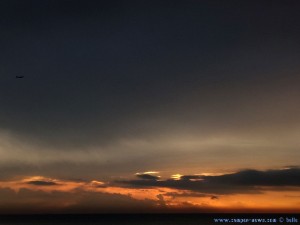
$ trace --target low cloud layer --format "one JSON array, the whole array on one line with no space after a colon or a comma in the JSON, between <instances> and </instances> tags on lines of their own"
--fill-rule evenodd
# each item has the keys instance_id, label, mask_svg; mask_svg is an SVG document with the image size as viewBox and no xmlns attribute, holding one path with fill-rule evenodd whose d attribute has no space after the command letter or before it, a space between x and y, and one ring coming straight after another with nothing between
<instances>
[{"instance_id":1,"label":"low cloud layer","mask_svg":"<svg viewBox=\"0 0 300 225\"><path fill-rule=\"evenodd\" d=\"M294 167L284 169L260 171L256 170L244 170L229 174L217 175L182 175L176 174L173 179L164 179L157 175L158 172L147 172L135 174L138 179L113 181L107 182L99 180L63 180L40 176L25 177L20 179L12 179L0 182L0 213L87 213L146 212L238 212L252 210L258 212L262 210L270 212L274 210L280 212L295 212L299 203L297 196L300 190L299 178L300 174L300 168Z\"/></svg>"},{"instance_id":2,"label":"low cloud layer","mask_svg":"<svg viewBox=\"0 0 300 225\"><path fill-rule=\"evenodd\" d=\"M148 200L137 200L125 195L94 192L90 192L79 189L71 192L55 191L51 192L47 192L39 190L32 190L23 188L16 192L8 188L0 188L0 196L1 200L0 205L0 209L1 213L20 213L18 214L27 213L88 213L129 212L145 212L156 208L156 201Z\"/></svg>"},{"instance_id":3,"label":"low cloud layer","mask_svg":"<svg viewBox=\"0 0 300 225\"><path fill-rule=\"evenodd\" d=\"M213 194L229 194L252 193L261 193L262 187L267 188L279 187L283 190L287 187L295 187L300 188L300 168L286 168L288 169L260 171L256 170L245 170L234 173L215 176L195 175L186 175L182 176L178 179L157 180L153 179L146 179L130 180L116 181L119 183L138 188L149 187L164 187L180 189Z\"/></svg>"}]
</instances>

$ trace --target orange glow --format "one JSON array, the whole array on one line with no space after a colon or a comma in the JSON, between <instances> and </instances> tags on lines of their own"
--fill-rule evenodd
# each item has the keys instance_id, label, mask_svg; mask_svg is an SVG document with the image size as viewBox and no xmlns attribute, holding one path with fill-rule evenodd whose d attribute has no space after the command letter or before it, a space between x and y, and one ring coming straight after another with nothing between
<instances>
[{"instance_id":1,"label":"orange glow","mask_svg":"<svg viewBox=\"0 0 300 225\"><path fill-rule=\"evenodd\" d=\"M129 198L140 200L151 200L157 202L158 207L162 200L166 208L179 210L187 207L194 209L230 212L243 212L253 211L258 212L262 211L273 212L300 212L300 203L299 188L295 188L290 190L285 191L267 190L260 194L242 194L220 195L216 197L212 197L212 195L168 188L132 188L120 187L108 185L104 182L95 180L88 182L69 181L39 176L34 176L30 177L25 177L19 180L9 181L0 181L0 188L10 188L17 192L24 188L35 191L42 191L48 193L55 191L67 193L77 192L80 191L92 193L98 193L117 194L131 197ZM53 182L53 185L36 185L29 183L33 181ZM67 200L61 200L63 201L60 205L66 207L73 204L72 199ZM176 174L175 176L179 178L180 174ZM171 193L175 193L175 195L169 194Z\"/></svg>"}]
</instances>

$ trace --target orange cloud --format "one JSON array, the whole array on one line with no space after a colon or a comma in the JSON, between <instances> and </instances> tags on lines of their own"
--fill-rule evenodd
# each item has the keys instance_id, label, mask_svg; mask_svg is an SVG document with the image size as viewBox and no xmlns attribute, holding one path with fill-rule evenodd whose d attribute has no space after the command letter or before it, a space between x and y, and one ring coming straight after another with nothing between
<instances>
[{"instance_id":1,"label":"orange cloud","mask_svg":"<svg viewBox=\"0 0 300 225\"><path fill-rule=\"evenodd\" d=\"M9 206L6 211L10 208L12 211L17 207L21 208L30 205L33 211L37 207L44 210L57 211L61 210L65 212L69 210L88 211L88 208L95 210L96 205L100 209L106 208L104 204L113 208L111 203L121 201L121 205L126 211L126 208L140 204L143 209L150 211L166 211L183 212L187 211L204 212L261 212L265 211L270 212L300 212L300 205L299 188L292 188L288 190L271 190L267 189L260 193L255 195L250 193L238 194L214 195L212 194L166 187L151 187L137 188L113 185L107 182L95 180L89 181L77 181L63 180L40 176L34 176L30 177L26 177L16 180L0 181L0 195L2 192L2 205L0 207ZM128 206L124 206L124 201L128 202ZM185 179L194 178L185 176ZM97 199L103 202L97 202ZM105 202L100 199L104 198ZM293 198L288 196L294 196ZM112 209L113 211L118 209Z\"/></svg>"}]
</instances>

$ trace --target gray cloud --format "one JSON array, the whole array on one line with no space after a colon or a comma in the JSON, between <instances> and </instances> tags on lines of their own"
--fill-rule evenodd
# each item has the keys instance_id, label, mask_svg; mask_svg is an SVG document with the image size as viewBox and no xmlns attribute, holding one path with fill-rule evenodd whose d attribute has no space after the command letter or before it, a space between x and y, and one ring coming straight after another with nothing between
<instances>
[{"instance_id":1,"label":"gray cloud","mask_svg":"<svg viewBox=\"0 0 300 225\"><path fill-rule=\"evenodd\" d=\"M164 195L160 194L159 193L156 197L158 198L158 202L160 206L164 207L168 206L166 204L166 201L164 199Z\"/></svg>"},{"instance_id":2,"label":"gray cloud","mask_svg":"<svg viewBox=\"0 0 300 225\"><path fill-rule=\"evenodd\" d=\"M33 180L35 181L28 181L27 184L30 184L38 186L49 186L58 185L58 183L51 181Z\"/></svg>"},{"instance_id":3,"label":"gray cloud","mask_svg":"<svg viewBox=\"0 0 300 225\"><path fill-rule=\"evenodd\" d=\"M202 179L202 176L196 175L184 175L180 177L181 180L185 180L198 179Z\"/></svg>"},{"instance_id":4,"label":"gray cloud","mask_svg":"<svg viewBox=\"0 0 300 225\"><path fill-rule=\"evenodd\" d=\"M214 200L218 200L219 198L219 196L216 196L215 195L211 196L211 199Z\"/></svg>"},{"instance_id":5,"label":"gray cloud","mask_svg":"<svg viewBox=\"0 0 300 225\"><path fill-rule=\"evenodd\" d=\"M137 177L142 179L151 180L157 180L161 177L153 175L149 174L136 174Z\"/></svg>"},{"instance_id":6,"label":"gray cloud","mask_svg":"<svg viewBox=\"0 0 300 225\"><path fill-rule=\"evenodd\" d=\"M264 171L250 170L246 170L238 172L231 174L226 174L218 176L201 176L201 180L194 180L186 179L186 177L195 177L193 176L183 176L183 179L175 180L172 179L156 181L157 180L131 180L127 181L125 180L116 182L139 188L137 187L166 187L187 190L195 191L203 193L218 194L222 194L257 193L261 193L262 189L259 187L281 187L282 191L287 187L293 186L299 188L300 186L300 168L288 168L290 169L278 170L270 170Z\"/></svg>"},{"instance_id":7,"label":"gray cloud","mask_svg":"<svg viewBox=\"0 0 300 225\"><path fill-rule=\"evenodd\" d=\"M164 194L164 196L168 196L173 198L188 197L197 197L201 198L205 197L209 197L214 198L212 197L216 197L218 196L213 196L206 194L194 192L185 192L181 193L175 192L168 192Z\"/></svg>"},{"instance_id":8,"label":"gray cloud","mask_svg":"<svg viewBox=\"0 0 300 225\"><path fill-rule=\"evenodd\" d=\"M212 183L219 183L232 185L251 186L300 186L300 167L280 170L270 170L266 171L248 170L242 171L232 174L225 175L219 176L204 176L205 181Z\"/></svg>"}]
</instances>

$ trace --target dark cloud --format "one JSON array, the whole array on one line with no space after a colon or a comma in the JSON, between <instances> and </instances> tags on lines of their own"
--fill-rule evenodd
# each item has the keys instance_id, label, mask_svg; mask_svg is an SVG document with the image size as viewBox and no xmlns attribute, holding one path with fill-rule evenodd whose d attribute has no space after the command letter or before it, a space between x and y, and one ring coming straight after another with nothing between
<instances>
[{"instance_id":1,"label":"dark cloud","mask_svg":"<svg viewBox=\"0 0 300 225\"><path fill-rule=\"evenodd\" d=\"M162 180L158 181L152 180L137 180L121 181L117 181L117 183L120 183L125 184L134 188L157 187L165 187L185 190L196 191L203 193L216 194L226 194L249 193L260 193L259 189L255 187L242 186L228 185L224 185L220 183L211 183L200 181L180 180L176 180L171 179L167 180Z\"/></svg>"},{"instance_id":2,"label":"dark cloud","mask_svg":"<svg viewBox=\"0 0 300 225\"><path fill-rule=\"evenodd\" d=\"M202 176L196 175L184 175L179 178L182 180L190 180L193 179L191 180L196 179L202 179Z\"/></svg>"},{"instance_id":3,"label":"dark cloud","mask_svg":"<svg viewBox=\"0 0 300 225\"><path fill-rule=\"evenodd\" d=\"M300 186L300 168L289 168L291 169L275 170L260 171L254 170L246 170L238 172L232 174L228 174L217 176L201 176L201 180L194 180L186 179L186 177L195 177L193 176L187 176L183 179L175 180L172 179L156 181L157 180L140 180L118 181L120 183L126 184L130 186L139 187L166 187L187 190L195 191L203 193L220 194L227 194L250 193L261 193L262 189L259 187L281 187L282 191L286 187L293 186L299 188Z\"/></svg>"},{"instance_id":4,"label":"dark cloud","mask_svg":"<svg viewBox=\"0 0 300 225\"><path fill-rule=\"evenodd\" d=\"M255 170L246 170L231 174L219 176L205 176L204 178L206 182L215 183L219 183L232 185L251 186L300 186L300 167L294 168L278 170L259 171Z\"/></svg>"},{"instance_id":5,"label":"dark cloud","mask_svg":"<svg viewBox=\"0 0 300 225\"><path fill-rule=\"evenodd\" d=\"M30 184L38 186L49 186L58 185L58 183L51 181L33 180L35 181L28 181L27 184Z\"/></svg>"},{"instance_id":6,"label":"dark cloud","mask_svg":"<svg viewBox=\"0 0 300 225\"><path fill-rule=\"evenodd\" d=\"M161 177L153 175L149 174L136 174L137 177L142 179L151 180L157 180Z\"/></svg>"},{"instance_id":7,"label":"dark cloud","mask_svg":"<svg viewBox=\"0 0 300 225\"><path fill-rule=\"evenodd\" d=\"M214 195L212 196L211 197L212 200L216 200L220 198L219 197Z\"/></svg>"},{"instance_id":8,"label":"dark cloud","mask_svg":"<svg viewBox=\"0 0 300 225\"><path fill-rule=\"evenodd\" d=\"M168 206L166 204L166 201L164 199L164 195L160 194L159 193L156 197L158 198L158 202L160 206L164 207Z\"/></svg>"},{"instance_id":9,"label":"dark cloud","mask_svg":"<svg viewBox=\"0 0 300 225\"><path fill-rule=\"evenodd\" d=\"M174 198L187 197L197 197L201 198L206 197L213 197L213 196L206 194L194 192L184 192L180 193L176 192L168 192L162 195L167 196Z\"/></svg>"}]
</instances>

